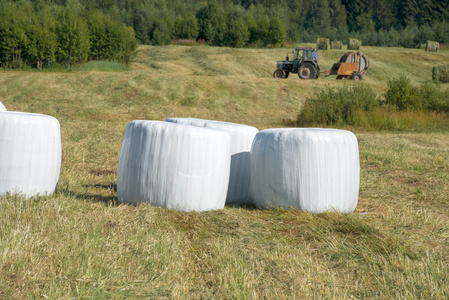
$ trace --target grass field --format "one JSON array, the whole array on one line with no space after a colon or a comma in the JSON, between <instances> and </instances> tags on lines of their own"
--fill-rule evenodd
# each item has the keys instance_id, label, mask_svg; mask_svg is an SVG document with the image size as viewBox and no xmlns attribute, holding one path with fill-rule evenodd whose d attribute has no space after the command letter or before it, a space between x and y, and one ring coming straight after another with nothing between
<instances>
[{"instance_id":1,"label":"grass field","mask_svg":"<svg viewBox=\"0 0 449 300\"><path fill-rule=\"evenodd\" d=\"M135 119L163 120L169 117L196 117L249 124L260 129L286 126L296 119L306 98L320 89L361 83L336 80L332 77L300 81L295 74L286 80L272 79L276 61L284 59L289 49L242 49L176 46L142 47L128 72L77 71L73 72L32 72L0 71L0 101L10 110L49 114L60 120L63 148L61 174L57 193L53 196L28 199L12 196L0 197L0 298L236 298L240 299L345 298L449 299L449 133L442 131L420 132L376 132L350 128L358 137L361 163L361 186L357 210L351 214L330 213L315 215L299 211L276 210L260 211L253 207L227 206L224 210L201 213L181 213L144 205L134 206L117 204L115 188L120 147L127 123ZM403 72L415 85L431 80L432 65L449 64L449 52L431 53L413 49L364 47L363 52L370 58L371 66L362 83L371 87L380 95L385 91L389 79L398 78ZM319 51L322 69L329 69L345 51Z\"/></svg>"}]
</instances>

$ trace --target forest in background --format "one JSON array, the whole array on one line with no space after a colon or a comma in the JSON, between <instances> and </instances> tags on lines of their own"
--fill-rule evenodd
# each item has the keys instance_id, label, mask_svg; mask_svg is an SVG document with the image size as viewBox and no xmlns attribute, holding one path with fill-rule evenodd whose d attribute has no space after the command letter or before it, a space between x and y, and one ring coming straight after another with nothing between
<instances>
[{"instance_id":1,"label":"forest in background","mask_svg":"<svg viewBox=\"0 0 449 300\"><path fill-rule=\"evenodd\" d=\"M414 48L430 40L449 44L449 2L445 0L380 0L376 1L358 0L196 0L81 0L0 0L0 62L3 67L27 65L37 67L54 64L69 65L91 60L109 60L128 63L135 53L136 43L152 45L165 45L177 40L198 41L217 46L242 47L281 47L287 43L314 42L321 37L346 44L350 37L362 40L363 45Z\"/></svg>"}]
</instances>

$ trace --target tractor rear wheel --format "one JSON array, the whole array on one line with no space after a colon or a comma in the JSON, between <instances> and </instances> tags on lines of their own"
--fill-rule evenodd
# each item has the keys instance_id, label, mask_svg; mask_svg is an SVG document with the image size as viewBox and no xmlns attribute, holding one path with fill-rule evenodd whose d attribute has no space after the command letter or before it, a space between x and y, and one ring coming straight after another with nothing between
<instances>
[{"instance_id":1,"label":"tractor rear wheel","mask_svg":"<svg viewBox=\"0 0 449 300\"><path fill-rule=\"evenodd\" d=\"M317 71L315 67L311 64L309 63L305 63L299 66L298 75L301 79L312 79L316 78Z\"/></svg>"},{"instance_id":2,"label":"tractor rear wheel","mask_svg":"<svg viewBox=\"0 0 449 300\"><path fill-rule=\"evenodd\" d=\"M274 71L273 76L275 78L286 78L286 74L285 74L284 70L280 69L278 69Z\"/></svg>"},{"instance_id":3,"label":"tractor rear wheel","mask_svg":"<svg viewBox=\"0 0 449 300\"><path fill-rule=\"evenodd\" d=\"M353 73L352 75L352 79L355 81L361 81L363 78L362 74L358 73Z\"/></svg>"}]
</instances>

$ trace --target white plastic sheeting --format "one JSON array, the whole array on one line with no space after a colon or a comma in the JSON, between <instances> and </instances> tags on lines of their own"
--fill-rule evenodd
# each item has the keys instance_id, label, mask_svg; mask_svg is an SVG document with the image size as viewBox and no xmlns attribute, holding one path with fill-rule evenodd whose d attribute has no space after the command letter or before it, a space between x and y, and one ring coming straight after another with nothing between
<instances>
[{"instance_id":1,"label":"white plastic sheeting","mask_svg":"<svg viewBox=\"0 0 449 300\"><path fill-rule=\"evenodd\" d=\"M182 211L204 211L224 208L229 179L230 163L230 136L226 132L203 128L165 122L136 120L129 123L124 136L119 160L117 182L117 193L119 201L135 204L147 202L155 206Z\"/></svg>"},{"instance_id":2,"label":"white plastic sheeting","mask_svg":"<svg viewBox=\"0 0 449 300\"><path fill-rule=\"evenodd\" d=\"M61 163L61 144L60 125L57 119L53 117L44 115L18 112L0 112L0 197L7 193L18 194L22 194L28 197L53 193L56 189L59 178Z\"/></svg>"},{"instance_id":3,"label":"white plastic sheeting","mask_svg":"<svg viewBox=\"0 0 449 300\"><path fill-rule=\"evenodd\" d=\"M4 106L2 102L0 102L0 112L7 111L6 107Z\"/></svg>"},{"instance_id":4,"label":"white plastic sheeting","mask_svg":"<svg viewBox=\"0 0 449 300\"><path fill-rule=\"evenodd\" d=\"M319 213L327 211L352 212L356 208L360 181L360 170L358 146L357 140L353 133L344 130L312 128L284 128L282 129L269 129L259 132L254 139L251 152L251 189L256 205L260 208L280 207L285 209L290 207L314 213Z\"/></svg>"},{"instance_id":5,"label":"white plastic sheeting","mask_svg":"<svg viewBox=\"0 0 449 300\"><path fill-rule=\"evenodd\" d=\"M257 128L250 126L227 122L190 118L170 118L165 121L222 130L223 130L229 133L231 137L230 149L231 153L231 166L228 191L226 201L226 203L247 204L253 202L250 190L250 152L252 143L256 134L259 132Z\"/></svg>"}]
</instances>

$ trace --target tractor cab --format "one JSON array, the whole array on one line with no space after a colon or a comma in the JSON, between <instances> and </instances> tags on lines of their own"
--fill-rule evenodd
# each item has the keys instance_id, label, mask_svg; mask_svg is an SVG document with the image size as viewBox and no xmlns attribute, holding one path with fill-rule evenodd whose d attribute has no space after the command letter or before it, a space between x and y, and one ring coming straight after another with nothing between
<instances>
[{"instance_id":1,"label":"tractor cab","mask_svg":"<svg viewBox=\"0 0 449 300\"><path fill-rule=\"evenodd\" d=\"M294 50L294 57L305 62L310 61L317 62L319 61L319 57L317 52L315 48L301 48L299 47Z\"/></svg>"},{"instance_id":2,"label":"tractor cab","mask_svg":"<svg viewBox=\"0 0 449 300\"><path fill-rule=\"evenodd\" d=\"M293 52L293 60L289 60L288 55L286 61L277 61L277 68L272 77L279 78L288 78L290 73L297 73L301 79L313 79L318 78L320 70L319 63L318 65L319 57L316 48L310 47L296 47Z\"/></svg>"}]
</instances>

